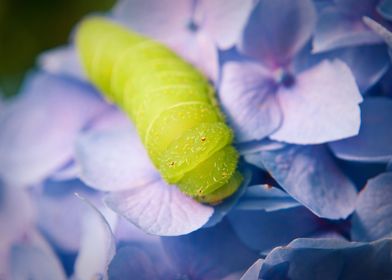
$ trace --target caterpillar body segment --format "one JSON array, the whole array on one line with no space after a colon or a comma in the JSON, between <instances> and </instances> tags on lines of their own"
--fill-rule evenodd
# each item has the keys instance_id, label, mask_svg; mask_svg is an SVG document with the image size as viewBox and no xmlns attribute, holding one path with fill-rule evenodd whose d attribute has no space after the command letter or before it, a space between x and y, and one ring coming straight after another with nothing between
<instances>
[{"instance_id":1,"label":"caterpillar body segment","mask_svg":"<svg viewBox=\"0 0 392 280\"><path fill-rule=\"evenodd\" d=\"M200 201L213 204L231 195L241 185L242 177L237 170L238 154L232 145L233 136L231 129L227 126L216 102L213 89L206 78L194 67L180 58L168 48L159 43L124 28L102 18L97 17L87 19L81 23L76 35L77 49L88 77L104 95L108 99L118 105L132 119L152 161L168 184L176 184L182 192Z\"/></svg>"}]
</instances>

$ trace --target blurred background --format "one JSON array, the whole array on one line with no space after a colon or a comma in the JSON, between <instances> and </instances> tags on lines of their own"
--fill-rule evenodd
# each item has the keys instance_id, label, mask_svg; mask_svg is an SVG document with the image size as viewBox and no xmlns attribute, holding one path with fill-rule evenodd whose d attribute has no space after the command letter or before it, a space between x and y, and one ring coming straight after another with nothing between
<instances>
[{"instance_id":1,"label":"blurred background","mask_svg":"<svg viewBox=\"0 0 392 280\"><path fill-rule=\"evenodd\" d=\"M104 11L110 9L115 1L113 0L0 0L0 90L4 96L10 96L16 94L26 72L34 66L37 55L46 50L68 42L69 35L75 23L84 15L92 11Z\"/></svg>"}]
</instances>

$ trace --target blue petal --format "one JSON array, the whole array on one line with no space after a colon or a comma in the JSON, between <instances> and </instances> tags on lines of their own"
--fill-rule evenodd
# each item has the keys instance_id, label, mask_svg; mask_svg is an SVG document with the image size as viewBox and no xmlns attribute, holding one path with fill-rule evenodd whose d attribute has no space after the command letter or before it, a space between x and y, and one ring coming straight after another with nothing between
<instances>
[{"instance_id":1,"label":"blue petal","mask_svg":"<svg viewBox=\"0 0 392 280\"><path fill-rule=\"evenodd\" d=\"M329 58L337 58L341 60L347 64L351 70L359 87L361 92L365 92L369 88L378 82L386 72L390 65L388 53L387 48L383 45L373 45L369 46L363 46L351 48L345 48L331 54Z\"/></svg>"},{"instance_id":2,"label":"blue petal","mask_svg":"<svg viewBox=\"0 0 392 280\"><path fill-rule=\"evenodd\" d=\"M201 27L197 30L192 30L188 27L196 20L193 17L193 1L189 0L184 0L179 2L174 0L163 0L159 1L153 0L146 0L142 1L134 0L123 0L118 2L113 11L113 17L134 30L152 37L166 44L188 61L193 64L205 73L211 80L215 81L218 73L218 53L215 43Z\"/></svg>"},{"instance_id":3,"label":"blue petal","mask_svg":"<svg viewBox=\"0 0 392 280\"><path fill-rule=\"evenodd\" d=\"M279 189L268 185L255 185L247 188L245 194L241 198L241 199L235 209L244 210L264 210L267 212L290 208L297 207L301 205L286 193Z\"/></svg>"},{"instance_id":4,"label":"blue petal","mask_svg":"<svg viewBox=\"0 0 392 280\"><path fill-rule=\"evenodd\" d=\"M107 280L107 272L109 264L115 253L116 248L115 239L111 229L111 226L117 222L117 215L107 208L103 208L99 209L87 199L78 195L78 197L87 205L83 205L88 209L83 217L82 226L82 233L80 247L77 257L75 261L74 276L77 279L99 279L100 277ZM80 200L79 203L83 203Z\"/></svg>"},{"instance_id":5,"label":"blue petal","mask_svg":"<svg viewBox=\"0 0 392 280\"><path fill-rule=\"evenodd\" d=\"M342 62L338 60L329 61L324 59L321 63L298 75L294 85L290 87L281 87L277 95L281 109L283 113L283 122L280 128L270 136L271 139L296 144L317 144L349 137L358 134L360 123L360 110L358 104L362 102L362 98L350 69Z\"/></svg>"},{"instance_id":6,"label":"blue petal","mask_svg":"<svg viewBox=\"0 0 392 280\"><path fill-rule=\"evenodd\" d=\"M391 50L392 46L392 32L390 31L385 27L379 23L370 18L366 17L365 16L363 20L366 25L376 33L379 38L382 38L389 47ZM392 58L391 54L390 52L391 60Z\"/></svg>"},{"instance_id":7,"label":"blue petal","mask_svg":"<svg viewBox=\"0 0 392 280\"><path fill-rule=\"evenodd\" d=\"M386 19L390 21L392 20L392 1L390 0L383 0L377 7L377 11Z\"/></svg>"},{"instance_id":8,"label":"blue petal","mask_svg":"<svg viewBox=\"0 0 392 280\"><path fill-rule=\"evenodd\" d=\"M110 208L127 219L141 229L150 234L172 236L186 234L202 227L209 219L213 213L213 208L199 203L181 193L175 186L168 185L161 178L145 185L135 186L128 191L114 192L108 194L105 201Z\"/></svg>"},{"instance_id":9,"label":"blue petal","mask_svg":"<svg viewBox=\"0 0 392 280\"><path fill-rule=\"evenodd\" d=\"M392 99L381 97L376 97L374 98L367 98L361 107L362 115L362 120L360 130L358 135L350 138L330 143L330 146L335 155L339 158L346 160L365 162L388 162L392 157L392 131L390 121L392 118Z\"/></svg>"},{"instance_id":10,"label":"blue petal","mask_svg":"<svg viewBox=\"0 0 392 280\"><path fill-rule=\"evenodd\" d=\"M70 45L56 48L48 51L42 54L38 58L38 64L40 68L49 73L57 75L62 75L67 76L78 79L83 81L87 80L84 71L81 66L80 61L74 46Z\"/></svg>"},{"instance_id":11,"label":"blue petal","mask_svg":"<svg viewBox=\"0 0 392 280\"><path fill-rule=\"evenodd\" d=\"M170 37L175 36L178 30L185 29L191 20L192 12L192 0L177 1L173 0L163 0L159 1L153 0L146 0L142 1L136 0L122 0L117 2L111 13L115 19L125 24L137 32L145 34L154 38L165 41L170 40Z\"/></svg>"},{"instance_id":12,"label":"blue petal","mask_svg":"<svg viewBox=\"0 0 392 280\"><path fill-rule=\"evenodd\" d=\"M353 211L356 197L356 190L354 184L340 171L326 147L321 145L315 146L304 146L288 145L287 147L279 150L271 151L263 151L256 154L260 157L253 157L254 161L250 162L257 166L261 163L270 173L273 178L295 199L308 208L317 215L324 218L335 219L346 218Z\"/></svg>"},{"instance_id":13,"label":"blue petal","mask_svg":"<svg viewBox=\"0 0 392 280\"><path fill-rule=\"evenodd\" d=\"M286 209L270 212L255 210L257 211L248 211L242 210L232 211L228 216L233 228L239 237L246 245L255 250L262 251L270 250L276 246L285 245L295 238L309 236L319 229L320 227L315 216L304 207L296 207L294 208Z\"/></svg>"},{"instance_id":14,"label":"blue petal","mask_svg":"<svg viewBox=\"0 0 392 280\"><path fill-rule=\"evenodd\" d=\"M48 280L58 279L59 280L65 280L66 278L64 271L57 257L45 240L37 234L32 239L31 236L25 238L25 241L17 244L13 246L10 256L10 265L11 275L10 279L17 280L33 279Z\"/></svg>"},{"instance_id":15,"label":"blue petal","mask_svg":"<svg viewBox=\"0 0 392 280\"><path fill-rule=\"evenodd\" d=\"M258 259L246 272L241 278L240 280L259 280L259 274L264 261L263 259Z\"/></svg>"},{"instance_id":16,"label":"blue petal","mask_svg":"<svg viewBox=\"0 0 392 280\"><path fill-rule=\"evenodd\" d=\"M390 254L392 247L392 243L390 239L381 240L373 243L365 243L349 242L341 240L329 239L298 239L284 247L279 247L274 250L267 256L261 269L260 277L265 280L280 279L303 280L310 280L317 279L321 280L342 279L362 280L373 279L392 279L392 260Z\"/></svg>"},{"instance_id":17,"label":"blue petal","mask_svg":"<svg viewBox=\"0 0 392 280\"><path fill-rule=\"evenodd\" d=\"M271 150L283 148L286 144L282 142L272 141L270 139L266 138L258 141L251 141L243 143L238 143L235 145L240 154L243 155L253 154L255 152L263 150Z\"/></svg>"},{"instance_id":18,"label":"blue petal","mask_svg":"<svg viewBox=\"0 0 392 280\"><path fill-rule=\"evenodd\" d=\"M311 36L316 22L316 15L315 8L312 1L308 0L300 0L296 1L286 0L266 0L260 2L253 12L244 30L243 39L239 47L242 52L259 60L260 62L273 68L277 68L288 64L294 55L301 49Z\"/></svg>"},{"instance_id":19,"label":"blue petal","mask_svg":"<svg viewBox=\"0 0 392 280\"><path fill-rule=\"evenodd\" d=\"M143 244L131 244L120 248L114 257L109 267L108 273L111 280L138 279L148 280L151 279L175 279L176 275L172 271L170 264L167 264L166 257L159 247L150 248Z\"/></svg>"},{"instance_id":20,"label":"blue petal","mask_svg":"<svg viewBox=\"0 0 392 280\"><path fill-rule=\"evenodd\" d=\"M225 110L228 121L235 132L235 137L238 142L261 139L267 136L279 127L281 120L281 114L275 94L276 87L268 71L258 64L249 62L229 62L224 65L223 70L223 75L219 95L224 110Z\"/></svg>"},{"instance_id":21,"label":"blue petal","mask_svg":"<svg viewBox=\"0 0 392 280\"><path fill-rule=\"evenodd\" d=\"M237 42L249 16L254 6L255 1L251 0L238 1L236 0L202 0L197 2L196 6L197 12L201 18L199 23L205 32L209 34L213 41L215 41L219 48L223 49L227 49L233 46Z\"/></svg>"},{"instance_id":22,"label":"blue petal","mask_svg":"<svg viewBox=\"0 0 392 280\"><path fill-rule=\"evenodd\" d=\"M311 54L308 49L305 49L297 55L294 64L296 72L301 72L317 64L325 59L339 59L348 65L361 92L363 93L379 81L387 71L390 65L388 50L384 44L378 44L376 45L367 45L352 47L341 48L333 51L326 52L315 54Z\"/></svg>"},{"instance_id":23,"label":"blue petal","mask_svg":"<svg viewBox=\"0 0 392 280\"><path fill-rule=\"evenodd\" d=\"M332 50L343 47L363 45L364 44L374 44L380 42L380 38L375 35L362 21L362 16L350 16L335 7L325 9L321 14L316 29L313 41L313 52L320 52Z\"/></svg>"},{"instance_id":24,"label":"blue petal","mask_svg":"<svg viewBox=\"0 0 392 280\"><path fill-rule=\"evenodd\" d=\"M223 222L214 227L199 230L190 234L179 237L168 237L162 238L162 242L163 246L179 275L183 275L185 279L221 279L231 273L244 270L252 264L257 257L256 255L242 244L227 222Z\"/></svg>"},{"instance_id":25,"label":"blue petal","mask_svg":"<svg viewBox=\"0 0 392 280\"><path fill-rule=\"evenodd\" d=\"M392 172L381 174L374 178L369 180L367 184L359 195L355 211L352 218L352 239L360 241L371 241L386 237L392 236Z\"/></svg>"},{"instance_id":26,"label":"blue petal","mask_svg":"<svg viewBox=\"0 0 392 280\"><path fill-rule=\"evenodd\" d=\"M127 220L123 217L119 216L118 218L119 218L115 228L115 232L114 233L117 241L123 243L127 243L131 242L142 243L156 244L160 242L160 237L155 235L150 235L145 233Z\"/></svg>"},{"instance_id":27,"label":"blue petal","mask_svg":"<svg viewBox=\"0 0 392 280\"><path fill-rule=\"evenodd\" d=\"M74 194L76 191L81 194L90 198L100 198L97 194L89 192L84 184L79 181L73 180L74 181L62 182L63 183L53 182L46 186L58 192L58 189L64 189L66 193L61 195L57 194L52 194L47 191L37 194L35 198L38 217L38 224L40 229L51 241L58 248L67 252L77 252L80 246L81 227L83 215L86 213L86 207Z\"/></svg>"},{"instance_id":28,"label":"blue petal","mask_svg":"<svg viewBox=\"0 0 392 280\"><path fill-rule=\"evenodd\" d=\"M53 172L69 161L73 155L74 143L77 134L94 118L107 109L107 105L98 98L90 87L65 79L42 73L36 73L29 78L24 85L21 95L14 99L5 109L0 118L0 175L7 183L15 185L29 185L39 183Z\"/></svg>"},{"instance_id":29,"label":"blue petal","mask_svg":"<svg viewBox=\"0 0 392 280\"><path fill-rule=\"evenodd\" d=\"M71 161L67 163L58 170L51 174L50 179L49 177L50 180L59 181L63 181L72 180L78 178L79 172L79 167L74 160L71 160Z\"/></svg>"},{"instance_id":30,"label":"blue petal","mask_svg":"<svg viewBox=\"0 0 392 280\"><path fill-rule=\"evenodd\" d=\"M195 66L200 70L211 80L215 83L218 77L218 51L216 45L206 33L201 31L199 32L191 32L187 30L181 30L175 38L172 38L168 44L174 51L184 59Z\"/></svg>"},{"instance_id":31,"label":"blue petal","mask_svg":"<svg viewBox=\"0 0 392 280\"><path fill-rule=\"evenodd\" d=\"M76 157L81 169L81 177L87 184L96 189L108 191L118 191L144 185L154 180L159 177L159 173L151 162L146 151L137 134L135 128L130 127L127 129L118 129L93 131L85 133L79 137L76 149Z\"/></svg>"},{"instance_id":32,"label":"blue petal","mask_svg":"<svg viewBox=\"0 0 392 280\"><path fill-rule=\"evenodd\" d=\"M379 0L335 0L336 5L339 10L343 12L348 16L355 16L355 15L359 16L370 13L373 11L376 5Z\"/></svg>"},{"instance_id":33,"label":"blue petal","mask_svg":"<svg viewBox=\"0 0 392 280\"><path fill-rule=\"evenodd\" d=\"M5 186L0 180L0 225L1 223L0 232L0 246L1 250L0 255L0 274L3 268L2 260L5 253L15 241L22 238L31 228L35 221L36 217L35 209L28 192L23 189Z\"/></svg>"}]
</instances>

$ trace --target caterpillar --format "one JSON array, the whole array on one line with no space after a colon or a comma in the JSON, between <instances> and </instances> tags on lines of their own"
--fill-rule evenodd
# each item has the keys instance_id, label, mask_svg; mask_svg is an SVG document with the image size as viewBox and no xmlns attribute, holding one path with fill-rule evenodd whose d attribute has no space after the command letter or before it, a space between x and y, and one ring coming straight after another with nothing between
<instances>
[{"instance_id":1,"label":"caterpillar","mask_svg":"<svg viewBox=\"0 0 392 280\"><path fill-rule=\"evenodd\" d=\"M160 43L123 27L118 24L100 17L92 17L81 22L76 33L76 48L88 78L103 94L106 98L122 109L132 120L153 164L167 183L177 185L182 192L204 203L215 204L234 193L242 182L242 177L237 168L239 155L232 144L234 134L226 124L216 101L213 88L205 77L194 67L179 57L172 51Z\"/></svg>"}]
</instances>

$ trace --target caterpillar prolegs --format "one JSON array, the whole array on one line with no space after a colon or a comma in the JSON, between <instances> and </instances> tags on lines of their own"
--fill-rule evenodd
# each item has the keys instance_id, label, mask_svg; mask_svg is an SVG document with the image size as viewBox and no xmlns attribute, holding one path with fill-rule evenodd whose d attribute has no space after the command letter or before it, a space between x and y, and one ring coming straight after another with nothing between
<instances>
[{"instance_id":1,"label":"caterpillar prolegs","mask_svg":"<svg viewBox=\"0 0 392 280\"><path fill-rule=\"evenodd\" d=\"M103 93L107 98L116 104L129 115L136 127L139 135L152 161L168 184L176 184L182 192L200 201L208 203L216 203L229 196L238 188L242 180L242 176L237 170L238 154L232 145L233 136L231 130L226 124L214 97L214 91L206 78L191 65L180 58L173 52L162 44L133 32L102 18L96 17L87 19L81 23L76 35L77 48L88 77Z\"/></svg>"}]
</instances>

